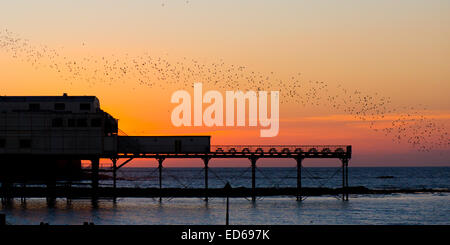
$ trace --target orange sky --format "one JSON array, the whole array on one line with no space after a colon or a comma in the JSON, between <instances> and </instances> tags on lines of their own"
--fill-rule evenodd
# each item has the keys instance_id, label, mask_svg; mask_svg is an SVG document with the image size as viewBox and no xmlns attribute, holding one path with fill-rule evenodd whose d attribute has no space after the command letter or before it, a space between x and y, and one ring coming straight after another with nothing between
<instances>
[{"instance_id":1,"label":"orange sky","mask_svg":"<svg viewBox=\"0 0 450 245\"><path fill-rule=\"evenodd\" d=\"M103 109L119 119L119 127L129 135L162 135L193 134L212 135L212 144L353 144L354 158L351 163L357 165L393 166L404 165L450 165L449 145L429 152L419 152L406 142L392 142L395 135L374 131L367 122L358 119L344 111L331 108L325 101L336 87L361 91L366 94L391 97L390 107L397 110L376 121L376 127L383 127L412 110L403 107L426 108L414 117L426 116L436 122L448 133L450 118L450 68L450 2L437 0L421 1L291 1L287 0L269 1L170 1L45 1L39 2L19 1L5 1L0 4L0 29L6 28L37 45L46 45L66 56L80 61L85 57L125 59L126 54L131 57L147 53L156 58L161 57L174 63L194 59L200 64L210 64L219 60L229 65L245 66L248 73L274 74L272 78L280 79L289 84L294 83L288 79L294 74L301 73L301 82L318 81L326 83L331 91L323 92L318 100L321 105L305 105L289 101L280 105L280 134L273 138L259 138L259 128L176 128L171 125L170 114L175 105L170 103L170 96L174 90L193 88L175 83L163 87L142 85L131 77L110 82L88 81L77 78L64 80L71 75L65 70L63 75L48 67L42 66L36 69L27 61L12 56L10 52L0 49L0 71L1 95L59 95L66 92L70 95L97 95ZM198 78L186 78L190 85L197 82ZM206 89L224 90L208 85ZM280 97L287 96L281 90Z\"/></svg>"}]
</instances>

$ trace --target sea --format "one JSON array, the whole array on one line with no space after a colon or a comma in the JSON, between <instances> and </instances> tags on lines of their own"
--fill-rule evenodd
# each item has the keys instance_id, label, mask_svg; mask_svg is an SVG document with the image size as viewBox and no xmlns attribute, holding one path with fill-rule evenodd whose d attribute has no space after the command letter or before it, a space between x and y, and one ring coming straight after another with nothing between
<instances>
[{"instance_id":1,"label":"sea","mask_svg":"<svg viewBox=\"0 0 450 245\"><path fill-rule=\"evenodd\" d=\"M260 197L254 202L248 198L230 198L230 224L241 225L291 225L382 224L387 225L408 224L450 225L450 193L441 190L450 190L450 167L349 167L349 186L361 186L371 189L396 189L400 190L417 189L432 189L437 191L408 194L403 193L387 194L358 194L350 195L349 200L344 202L337 196L331 195L306 197L301 201L296 201L296 197L288 196ZM202 198L132 198L100 199L95 205L90 199L76 199L68 201L64 198L57 198L55 205L48 206L46 198L27 198L25 203L18 198L7 204L1 204L0 213L6 214L7 224L38 225L42 222L57 225L80 225L86 222L102 225L220 225L225 224L226 198L209 198L208 203ZM164 168L162 174L162 187L185 188L204 188L204 168ZM117 173L117 187L159 188L159 173L157 168L122 168ZM228 181L233 188L242 187L251 187L251 168L209 168L208 175L209 188L223 188ZM302 172L302 187L320 187L339 188L342 184L342 173L340 167L303 167ZM295 187L297 183L297 175L296 168L277 168L261 167L256 170L256 187ZM109 173L102 173L101 186L113 186Z\"/></svg>"}]
</instances>

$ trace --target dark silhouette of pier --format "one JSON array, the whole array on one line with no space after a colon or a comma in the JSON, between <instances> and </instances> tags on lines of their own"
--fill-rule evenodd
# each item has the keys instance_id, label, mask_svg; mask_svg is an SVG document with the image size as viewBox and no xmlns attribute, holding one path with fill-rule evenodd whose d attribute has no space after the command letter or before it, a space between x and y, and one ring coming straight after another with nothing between
<instances>
[{"instance_id":1,"label":"dark silhouette of pier","mask_svg":"<svg viewBox=\"0 0 450 245\"><path fill-rule=\"evenodd\" d=\"M212 194L209 190L208 183L208 175L209 161L214 158L229 159L249 159L251 167L251 193L252 200L255 200L257 195L256 186L256 174L257 160L266 158L277 159L294 159L297 163L296 167L297 171L297 181L296 194L297 200L302 200L302 184L301 180L303 160L308 158L321 159L337 159L341 161L342 171L342 200L348 200L348 165L352 152L352 147L349 145L212 145L210 152L200 153L157 153L135 152L119 152L110 158L112 162L113 182L113 188L116 188L116 172L135 158L153 158L158 161L159 179L159 188L162 189L162 183L163 179L162 174L163 163L165 159L176 158L195 158L203 160L204 168L204 185L205 201ZM98 188L98 163L93 161L92 167L93 179L92 177L93 188ZM118 160L122 158L128 159L118 165Z\"/></svg>"},{"instance_id":2,"label":"dark silhouette of pier","mask_svg":"<svg viewBox=\"0 0 450 245\"><path fill-rule=\"evenodd\" d=\"M73 187L70 183L57 187L55 182L44 187L13 187L3 186L2 191L2 197L10 198L15 197L45 197L52 200L58 197L65 197L69 199L84 198L91 198L95 200L102 198L131 197L157 197L161 198L166 197L203 197L207 202L209 197L225 197L227 193L221 188L208 188L208 173L210 160L214 158L227 159L248 159L251 169L251 188L235 188L227 194L231 197L250 197L254 202L258 196L277 196L282 195L295 196L299 202L306 196L323 195L339 195L343 201L348 201L349 192L359 193L368 191L355 188L349 189L348 182L348 163L351 157L352 149L350 145L212 145L209 152L195 153L172 153L120 152L91 159L90 168L86 170L91 180L91 187ZM204 188L163 188L163 164L166 159L194 159L202 159L204 166ZM297 186L281 188L257 188L256 183L256 175L257 163L259 159L294 159L296 163ZM335 189L318 187L314 188L302 188L302 161L309 158L314 159L338 159L341 164L342 186ZM156 159L158 163L158 178L159 188L117 188L117 171L128 164L134 159L144 159ZM113 187L99 187L100 172L112 172ZM110 159L113 167L109 169L100 168L99 161L104 158Z\"/></svg>"},{"instance_id":3,"label":"dark silhouette of pier","mask_svg":"<svg viewBox=\"0 0 450 245\"><path fill-rule=\"evenodd\" d=\"M306 159L337 159L341 162L342 185L339 189L342 200L348 201L348 164L352 154L352 147L348 145L211 145L211 136L129 136L119 129L118 120L100 108L100 101L94 96L69 96L63 93L63 96L0 96L0 179L1 185L0 194L2 198L18 197L24 198L46 196L49 200L64 196L68 198L89 197L94 200L100 197L124 196L123 188L117 188L117 171L135 159L156 159L158 163L159 181L159 188L155 190L150 188L144 191L137 189L126 189L130 196L199 196L203 196L206 201L212 196L224 196L222 189L209 189L209 163L211 159L248 159L251 169L251 189L234 189L230 196L250 196L254 202L259 195L295 195L300 202L307 193L302 186L302 162ZM204 188L190 189L163 188L163 164L166 159L190 159L202 159L204 166ZM292 159L296 161L297 186L293 188L257 188L256 183L256 170L259 159ZM100 172L112 172L113 188L99 188ZM87 177L91 180L90 188L72 187ZM100 168L100 159L110 159L113 166L109 169ZM82 170L81 161L90 160L90 169ZM47 187L26 187L31 183L39 183ZM64 182L63 187L57 185Z\"/></svg>"}]
</instances>

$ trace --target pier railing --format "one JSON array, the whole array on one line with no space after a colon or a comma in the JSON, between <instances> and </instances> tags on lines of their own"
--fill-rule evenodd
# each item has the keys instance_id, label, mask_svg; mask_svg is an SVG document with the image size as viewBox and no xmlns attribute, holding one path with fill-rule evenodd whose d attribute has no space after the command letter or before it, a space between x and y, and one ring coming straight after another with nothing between
<instances>
[{"instance_id":1,"label":"pier railing","mask_svg":"<svg viewBox=\"0 0 450 245\"><path fill-rule=\"evenodd\" d=\"M351 153L351 147L347 145L211 145L211 153L242 153L279 154L304 153Z\"/></svg>"},{"instance_id":2,"label":"pier railing","mask_svg":"<svg viewBox=\"0 0 450 245\"><path fill-rule=\"evenodd\" d=\"M134 151L117 153L115 157L120 158L128 157L143 158L163 157L174 158L186 158L218 157L222 158L226 157L233 158L246 157L249 155L264 157L295 157L302 156L306 158L351 158L352 151L350 145L212 145L204 151L188 150L179 152L175 151L162 151L157 150L147 151ZM167 149L171 149L170 145L163 145L159 145L160 148Z\"/></svg>"}]
</instances>

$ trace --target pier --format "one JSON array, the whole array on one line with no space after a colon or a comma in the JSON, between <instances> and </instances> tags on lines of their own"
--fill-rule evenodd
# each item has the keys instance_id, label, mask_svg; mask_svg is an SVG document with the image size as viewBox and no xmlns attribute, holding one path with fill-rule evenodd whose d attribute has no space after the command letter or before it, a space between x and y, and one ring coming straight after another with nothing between
<instances>
[{"instance_id":1,"label":"pier","mask_svg":"<svg viewBox=\"0 0 450 245\"><path fill-rule=\"evenodd\" d=\"M276 189L266 188L258 188L256 185L256 175L257 163L259 159L292 159L296 161L296 188L279 188L279 195L295 195L297 200L300 202L305 194L302 187L302 162L306 159L336 159L340 161L342 178L342 185L340 188L341 199L347 202L349 193L348 176L348 165L351 158L352 148L350 145L211 145L211 152L199 153L172 153L120 152L107 158L112 161L112 169L102 171L111 171L113 178L113 189L117 189L117 172L121 168L129 163L134 159L156 159L158 163L159 183L159 193L163 196L171 196L169 189L163 191L163 176L162 174L163 164L166 159L181 159L194 158L203 160L204 170L204 190L186 190L186 192L197 193L193 196L198 196L198 193L204 193L205 202L210 197L222 196L219 190L211 190L208 185L208 180L209 164L210 160L215 158L224 159L248 159L251 170L251 190L241 191L239 195L244 196L249 195L254 202L258 195L277 195ZM92 181L92 189L98 189L99 174L98 159L92 161L91 167ZM178 189L172 189L174 196L183 196ZM119 163L120 159L124 159L123 163ZM335 193L333 190L330 194Z\"/></svg>"},{"instance_id":2,"label":"pier","mask_svg":"<svg viewBox=\"0 0 450 245\"><path fill-rule=\"evenodd\" d=\"M61 96L1 96L0 101L0 178L1 185L0 195L3 199L13 197L27 198L45 196L51 200L57 197L75 198L80 197L89 197L94 200L103 197L124 196L123 188L117 188L117 172L135 159L156 159L159 176L157 189L139 190L126 189L130 196L152 197L179 196L202 196L206 202L210 197L223 196L221 189L210 189L209 181L210 163L211 159L247 159L251 170L251 188L230 191L232 195L250 197L253 202L258 196L275 195L293 195L300 202L305 195L313 193L302 187L302 164L305 159L338 159L343 184L335 190L326 191L332 193L339 191L342 201L348 201L348 165L352 155L352 146L348 145L211 145L211 136L130 136L119 129L118 120L101 109L99 99L94 96L69 96L65 93ZM166 159L201 159L204 167L204 188L191 189L164 188L163 169ZM259 159L293 159L296 163L296 188L261 188L256 185L256 174ZM104 188L99 186L100 172L112 172L112 188ZM100 166L100 160L111 160L111 167L106 169ZM80 187L80 180L90 179L90 188ZM82 169L82 161L91 162L88 169ZM38 183L39 187L30 187L31 183Z\"/></svg>"},{"instance_id":3,"label":"pier","mask_svg":"<svg viewBox=\"0 0 450 245\"><path fill-rule=\"evenodd\" d=\"M348 183L348 165L352 152L352 147L348 145L212 145L209 152L201 153L172 153L120 152L116 154L103 156L90 160L90 167L87 172L91 178L91 187L72 187L70 184L56 187L54 183L45 187L34 187L28 186L14 187L3 186L1 193L2 198L20 197L22 201L29 197L45 197L49 199L62 198L72 199L83 198L91 198L95 200L102 198L133 197L159 197L160 201L164 197L202 197L206 201L211 197L225 197L225 191L220 188L209 188L208 181L209 163L211 159L248 159L251 170L251 188L234 188L230 193L230 197L249 197L252 201L256 201L257 197L270 196L295 196L297 201L302 201L305 196L328 195L337 195L344 201L348 201L349 193L371 193L367 189L349 188ZM204 188L163 188L163 167L165 159L176 159L202 159L204 167ZM293 159L296 163L296 187L275 188L271 187L259 188L256 184L256 170L259 159ZM335 159L339 161L341 167L342 185L335 188L311 187L302 187L302 162L306 159ZM157 160L158 188L117 188L117 173L123 167L130 163L134 159L153 159ZM113 187L99 187L99 175L103 172L112 172ZM100 168L100 159L110 159L112 168Z\"/></svg>"}]
</instances>

